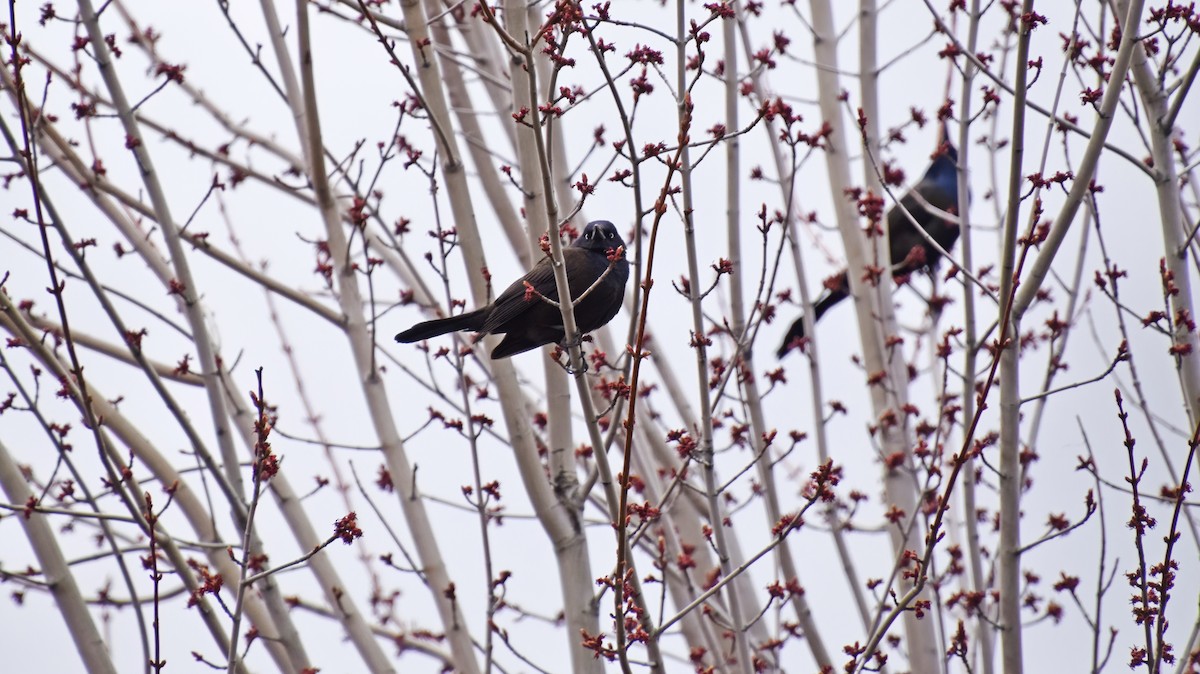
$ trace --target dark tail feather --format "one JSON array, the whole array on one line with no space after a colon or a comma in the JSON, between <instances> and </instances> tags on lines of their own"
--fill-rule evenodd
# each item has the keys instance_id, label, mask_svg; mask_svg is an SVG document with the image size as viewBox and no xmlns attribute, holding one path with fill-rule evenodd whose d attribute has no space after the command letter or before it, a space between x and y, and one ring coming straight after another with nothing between
<instances>
[{"instance_id":1,"label":"dark tail feather","mask_svg":"<svg viewBox=\"0 0 1200 674\"><path fill-rule=\"evenodd\" d=\"M840 283L834 288L830 288L826 294L814 304L813 325L831 308L849 296L848 288L849 284L847 275L844 271L840 277ZM796 346L800 340L804 338L805 334L803 316L795 320L777 351L777 357L782 358Z\"/></svg>"},{"instance_id":2,"label":"dark tail feather","mask_svg":"<svg viewBox=\"0 0 1200 674\"><path fill-rule=\"evenodd\" d=\"M495 360L505 358L537 348L546 343L533 340L518 332L511 332L506 334L504 338L493 350L490 355L491 359Z\"/></svg>"},{"instance_id":3,"label":"dark tail feather","mask_svg":"<svg viewBox=\"0 0 1200 674\"><path fill-rule=\"evenodd\" d=\"M513 330L506 333L503 340L492 350L491 355L492 360L505 358L550 344L561 343L565 335L561 328L550 326L536 327L531 325L526 330Z\"/></svg>"},{"instance_id":4,"label":"dark tail feather","mask_svg":"<svg viewBox=\"0 0 1200 674\"><path fill-rule=\"evenodd\" d=\"M395 341L403 343L411 343L456 331L471 330L478 331L482 326L490 310L490 306L467 313L446 318L432 320L419 323L395 336Z\"/></svg>"}]
</instances>

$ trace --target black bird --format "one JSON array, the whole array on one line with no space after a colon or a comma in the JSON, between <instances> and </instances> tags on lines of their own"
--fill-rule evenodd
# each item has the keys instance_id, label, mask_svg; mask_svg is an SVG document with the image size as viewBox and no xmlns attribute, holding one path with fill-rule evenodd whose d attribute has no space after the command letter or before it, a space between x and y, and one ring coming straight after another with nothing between
<instances>
[{"instance_id":1,"label":"black bird","mask_svg":"<svg viewBox=\"0 0 1200 674\"><path fill-rule=\"evenodd\" d=\"M954 214L958 213L957 150L952 144L946 141L921 180L901 200L901 204L942 249L949 251L960 235L959 224L926 209L924 202L943 212ZM934 270L942 254L927 242L900 208L893 207L887 214L890 256L893 279L899 279L922 269ZM829 309L850 295L848 273L844 270L839 276L826 282L828 291L814 304L814 324ZM803 317L793 323L777 353L781 359L804 337Z\"/></svg>"},{"instance_id":2,"label":"black bird","mask_svg":"<svg viewBox=\"0 0 1200 674\"><path fill-rule=\"evenodd\" d=\"M538 297L538 293L548 299L558 301L558 293L550 258L545 257L520 279L513 283L490 304L469 313L422 322L396 335L396 342L410 343L456 331L470 330L483 334L506 334L491 354L492 359L504 358L548 344L562 342L565 336L560 309ZM608 323L616 314L622 303L630 266L625 257L623 239L612 222L600 220L589 223L571 246L563 249L564 262L572 297L576 299L592 288L591 292L574 306L574 315L580 335L591 332ZM527 284L532 287L534 293L527 293ZM591 288L603 276L603 280Z\"/></svg>"}]
</instances>

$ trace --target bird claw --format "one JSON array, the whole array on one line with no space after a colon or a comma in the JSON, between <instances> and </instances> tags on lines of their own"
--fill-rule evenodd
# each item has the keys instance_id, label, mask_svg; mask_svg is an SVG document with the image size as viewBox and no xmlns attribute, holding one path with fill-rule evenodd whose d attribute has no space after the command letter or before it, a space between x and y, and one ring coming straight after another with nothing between
<instances>
[{"instance_id":1,"label":"bird claw","mask_svg":"<svg viewBox=\"0 0 1200 674\"><path fill-rule=\"evenodd\" d=\"M581 373L586 374L589 368L586 358L581 350L581 361L582 367L578 370L572 367L571 362L570 349L573 347L581 347L584 340L582 335L578 335L574 340L560 342L558 346L562 353L567 356L567 360L566 364L560 363L566 373L572 376Z\"/></svg>"},{"instance_id":2,"label":"bird claw","mask_svg":"<svg viewBox=\"0 0 1200 674\"><path fill-rule=\"evenodd\" d=\"M585 358L581 358L582 365L581 369L577 370L571 366L569 354L568 355L567 363L557 358L553 359L568 375L573 376L580 373L585 374L588 372L589 368L588 364Z\"/></svg>"}]
</instances>

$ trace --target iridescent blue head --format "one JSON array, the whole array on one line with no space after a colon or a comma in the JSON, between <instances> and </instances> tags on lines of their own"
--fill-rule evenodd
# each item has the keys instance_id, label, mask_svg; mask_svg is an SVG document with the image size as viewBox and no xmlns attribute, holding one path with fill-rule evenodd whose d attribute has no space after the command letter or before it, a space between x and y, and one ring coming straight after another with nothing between
<instances>
[{"instance_id":1,"label":"iridescent blue head","mask_svg":"<svg viewBox=\"0 0 1200 674\"><path fill-rule=\"evenodd\" d=\"M952 195L957 195L957 165L958 157L956 148L946 140L934 156L932 163L925 173L922 182L933 185Z\"/></svg>"}]
</instances>

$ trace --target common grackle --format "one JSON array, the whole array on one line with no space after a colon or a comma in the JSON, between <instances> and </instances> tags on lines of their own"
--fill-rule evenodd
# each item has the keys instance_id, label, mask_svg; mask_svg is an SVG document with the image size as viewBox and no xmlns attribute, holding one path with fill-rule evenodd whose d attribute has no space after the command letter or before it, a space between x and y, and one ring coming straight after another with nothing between
<instances>
[{"instance_id":1,"label":"common grackle","mask_svg":"<svg viewBox=\"0 0 1200 674\"><path fill-rule=\"evenodd\" d=\"M545 257L520 279L513 283L490 304L474 311L455 316L422 322L396 335L396 342L410 343L455 331L471 330L483 334L506 334L491 354L492 359L504 358L548 344L562 342L565 337L561 310L538 296L557 301L558 293L550 258ZM572 245L563 249L564 263L572 296L577 299L591 288L590 293L574 306L574 315L580 336L604 326L615 316L623 300L630 267L624 254L622 237L611 222L601 220L590 222ZM619 250L619 257L610 263L609 256ZM535 292L527 292L527 283Z\"/></svg>"},{"instance_id":2,"label":"common grackle","mask_svg":"<svg viewBox=\"0 0 1200 674\"><path fill-rule=\"evenodd\" d=\"M949 251L960 235L959 224L926 209L925 202L944 213L958 214L957 170L957 150L947 141L920 181L901 200L901 204L942 249ZM922 269L934 270L942 254L927 242L900 208L894 207L887 214L890 256L893 279L900 279ZM829 309L849 296L849 280L847 271L843 271L840 275L828 281L826 293L814 303L814 324ZM781 359L805 336L802 316L793 323L777 353Z\"/></svg>"}]
</instances>

